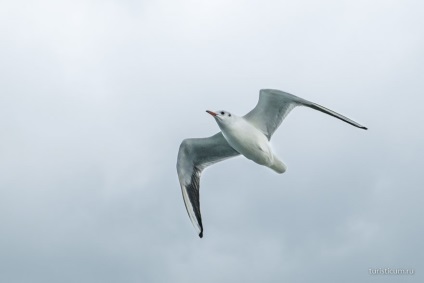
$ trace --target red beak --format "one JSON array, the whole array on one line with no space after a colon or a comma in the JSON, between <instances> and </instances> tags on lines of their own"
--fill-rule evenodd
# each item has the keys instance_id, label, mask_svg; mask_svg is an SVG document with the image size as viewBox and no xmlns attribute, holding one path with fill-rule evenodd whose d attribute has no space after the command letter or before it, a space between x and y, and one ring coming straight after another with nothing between
<instances>
[{"instance_id":1,"label":"red beak","mask_svg":"<svg viewBox=\"0 0 424 283\"><path fill-rule=\"evenodd\" d=\"M207 110L206 111L206 112L215 117L216 116L218 115L214 112Z\"/></svg>"}]
</instances>

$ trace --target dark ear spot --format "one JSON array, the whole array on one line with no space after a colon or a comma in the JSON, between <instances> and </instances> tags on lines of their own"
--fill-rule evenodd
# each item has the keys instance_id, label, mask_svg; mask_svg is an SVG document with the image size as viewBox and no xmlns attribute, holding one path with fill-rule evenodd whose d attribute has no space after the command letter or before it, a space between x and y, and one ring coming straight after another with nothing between
<instances>
[{"instance_id":1,"label":"dark ear spot","mask_svg":"<svg viewBox=\"0 0 424 283\"><path fill-rule=\"evenodd\" d=\"M229 112L228 116L231 117L231 114Z\"/></svg>"}]
</instances>

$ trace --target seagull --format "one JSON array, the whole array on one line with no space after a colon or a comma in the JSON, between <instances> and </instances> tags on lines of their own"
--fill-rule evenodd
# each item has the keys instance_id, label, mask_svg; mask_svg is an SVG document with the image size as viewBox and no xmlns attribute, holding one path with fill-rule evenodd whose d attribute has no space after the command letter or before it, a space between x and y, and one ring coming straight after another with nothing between
<instances>
[{"instance_id":1,"label":"seagull","mask_svg":"<svg viewBox=\"0 0 424 283\"><path fill-rule=\"evenodd\" d=\"M207 167L218 162L241 154L252 161L269 168L280 174L284 173L287 167L273 152L269 142L273 134L291 110L297 106L305 106L325 113L361 129L367 130L367 128L352 120L331 110L312 102L282 91L273 89L261 89L259 96L259 100L254 109L242 117L233 114L227 111L221 110L213 112L209 110L205 111L213 116L221 131L213 136L205 138L192 138L183 140L180 146L177 159L177 171L183 198L187 212L193 225L196 229L200 238L203 238L203 227L200 209L199 193L201 172Z\"/></svg>"}]
</instances>

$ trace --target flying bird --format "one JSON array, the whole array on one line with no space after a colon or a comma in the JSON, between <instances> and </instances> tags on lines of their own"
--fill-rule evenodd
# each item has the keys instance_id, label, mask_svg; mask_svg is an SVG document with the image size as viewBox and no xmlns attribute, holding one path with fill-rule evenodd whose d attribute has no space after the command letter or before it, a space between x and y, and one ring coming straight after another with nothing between
<instances>
[{"instance_id":1,"label":"flying bird","mask_svg":"<svg viewBox=\"0 0 424 283\"><path fill-rule=\"evenodd\" d=\"M203 238L203 228L200 208L199 193L201 172L207 167L218 162L241 154L252 161L269 168L280 174L284 173L288 167L273 153L269 142L273 134L291 110L297 106L305 106L325 113L339 119L356 127L367 130L367 128L344 116L317 104L288 93L279 90L269 89L262 89L259 96L259 100L254 109L242 117L233 114L227 111L221 110L215 112L207 110L206 112L213 116L221 131L213 136L205 138L192 138L183 140L180 146L177 159L177 171L184 201L190 219L197 231L200 238Z\"/></svg>"}]
</instances>

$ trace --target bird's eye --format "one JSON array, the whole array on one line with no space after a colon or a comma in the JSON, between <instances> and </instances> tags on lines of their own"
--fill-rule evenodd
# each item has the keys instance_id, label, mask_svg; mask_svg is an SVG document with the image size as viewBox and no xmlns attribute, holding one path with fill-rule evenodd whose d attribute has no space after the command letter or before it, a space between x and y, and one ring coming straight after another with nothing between
<instances>
[{"instance_id":1,"label":"bird's eye","mask_svg":"<svg viewBox=\"0 0 424 283\"><path fill-rule=\"evenodd\" d=\"M221 115L224 115L224 112L222 110Z\"/></svg>"},{"instance_id":2,"label":"bird's eye","mask_svg":"<svg viewBox=\"0 0 424 283\"><path fill-rule=\"evenodd\" d=\"M231 114L229 112L228 116L231 117Z\"/></svg>"}]
</instances>

